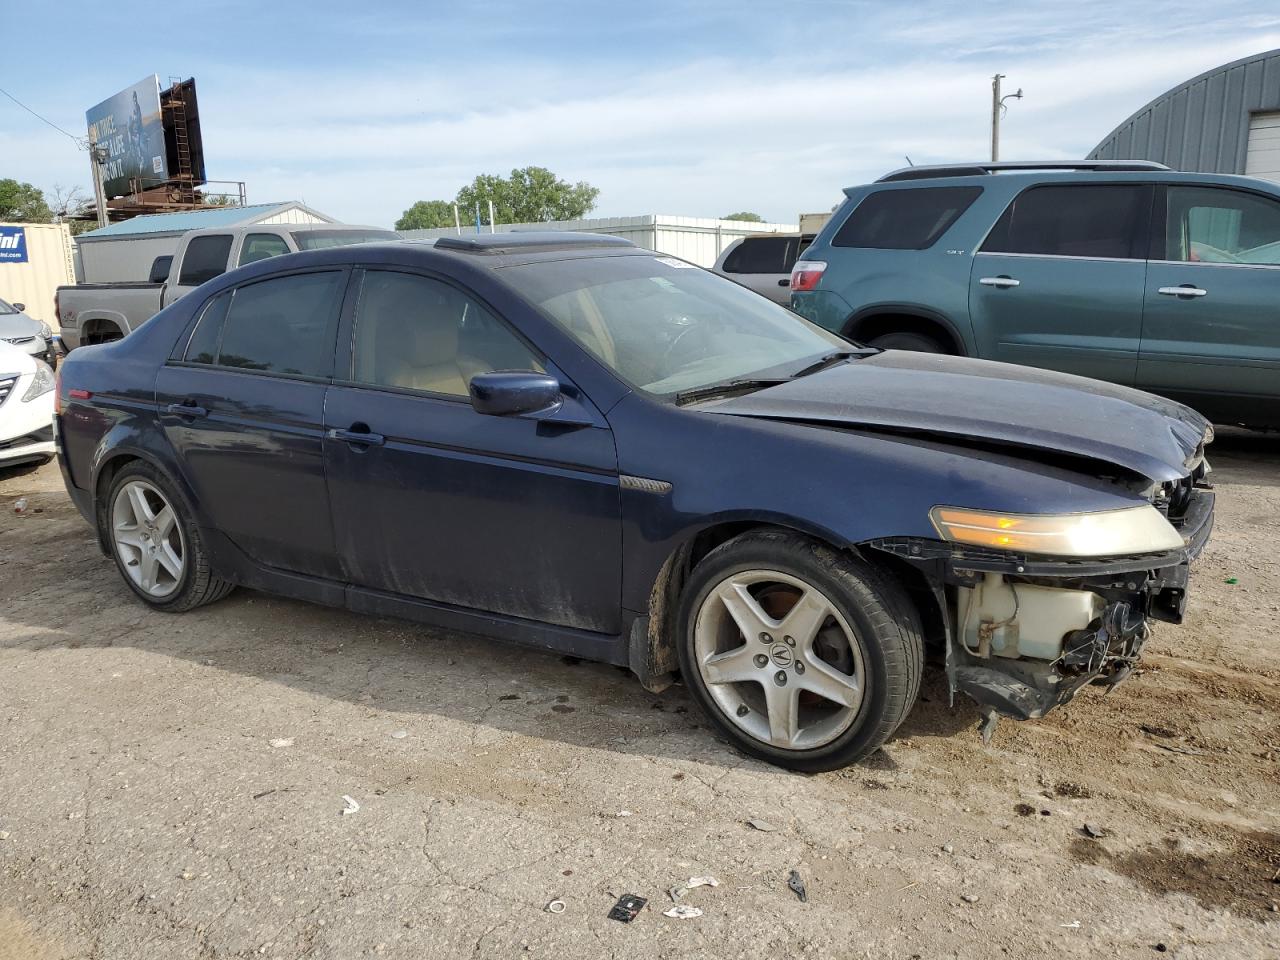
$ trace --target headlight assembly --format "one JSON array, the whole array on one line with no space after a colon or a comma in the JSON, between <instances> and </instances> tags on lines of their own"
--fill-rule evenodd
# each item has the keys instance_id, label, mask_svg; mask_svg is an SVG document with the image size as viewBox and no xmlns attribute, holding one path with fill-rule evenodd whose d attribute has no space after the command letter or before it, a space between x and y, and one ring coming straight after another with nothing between
<instances>
[{"instance_id":1,"label":"headlight assembly","mask_svg":"<svg viewBox=\"0 0 1280 960\"><path fill-rule=\"evenodd\" d=\"M39 334L41 338L47 341L52 337L52 329L46 322L42 321L40 323L40 332Z\"/></svg>"},{"instance_id":2,"label":"headlight assembly","mask_svg":"<svg viewBox=\"0 0 1280 960\"><path fill-rule=\"evenodd\" d=\"M935 507L929 512L933 525L943 539L951 542L1024 553L1069 557L1095 557L1164 552L1184 547L1183 539L1160 512L1149 504L1093 513L1054 515L1030 515L999 513L942 506Z\"/></svg>"},{"instance_id":3,"label":"headlight assembly","mask_svg":"<svg viewBox=\"0 0 1280 960\"><path fill-rule=\"evenodd\" d=\"M34 379L22 397L22 402L29 402L53 390L55 385L55 376L50 367L42 361L36 359L37 367Z\"/></svg>"}]
</instances>

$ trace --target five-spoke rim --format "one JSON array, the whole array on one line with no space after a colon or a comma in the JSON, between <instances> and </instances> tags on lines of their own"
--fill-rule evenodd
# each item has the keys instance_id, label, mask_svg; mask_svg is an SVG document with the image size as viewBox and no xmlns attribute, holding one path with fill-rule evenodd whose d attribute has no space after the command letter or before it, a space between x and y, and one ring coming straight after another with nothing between
<instances>
[{"instance_id":1,"label":"five-spoke rim","mask_svg":"<svg viewBox=\"0 0 1280 960\"><path fill-rule=\"evenodd\" d=\"M158 599L166 597L179 588L185 565L185 545L181 525L177 523L173 508L159 490L147 481L134 479L123 485L117 493L112 508L112 536L123 567L136 587L149 596Z\"/></svg>"},{"instance_id":2,"label":"five-spoke rim","mask_svg":"<svg viewBox=\"0 0 1280 960\"><path fill-rule=\"evenodd\" d=\"M812 749L829 743L846 731L858 715L865 693L862 646L852 628L828 597L809 583L779 571L756 569L731 574L713 586L700 607L695 623L694 654L702 680L725 716L748 735L773 746L791 750Z\"/></svg>"}]
</instances>

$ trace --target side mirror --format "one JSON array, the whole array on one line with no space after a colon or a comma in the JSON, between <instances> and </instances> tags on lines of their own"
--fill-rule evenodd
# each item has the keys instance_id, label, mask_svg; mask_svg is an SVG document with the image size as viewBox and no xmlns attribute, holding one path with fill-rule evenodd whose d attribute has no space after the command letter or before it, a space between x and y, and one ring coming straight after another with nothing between
<instances>
[{"instance_id":1,"label":"side mirror","mask_svg":"<svg viewBox=\"0 0 1280 960\"><path fill-rule=\"evenodd\" d=\"M533 371L498 371L476 375L470 379L469 388L472 407L479 413L497 416L511 416L553 409L562 401L560 383L553 377Z\"/></svg>"},{"instance_id":2,"label":"side mirror","mask_svg":"<svg viewBox=\"0 0 1280 960\"><path fill-rule=\"evenodd\" d=\"M12 307L19 312L24 312L26 304L19 302L13 302Z\"/></svg>"}]
</instances>

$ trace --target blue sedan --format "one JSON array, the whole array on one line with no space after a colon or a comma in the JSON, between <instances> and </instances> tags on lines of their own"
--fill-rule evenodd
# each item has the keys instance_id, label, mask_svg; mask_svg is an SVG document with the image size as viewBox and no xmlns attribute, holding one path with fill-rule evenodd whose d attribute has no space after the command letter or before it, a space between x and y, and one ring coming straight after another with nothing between
<instances>
[{"instance_id":1,"label":"blue sedan","mask_svg":"<svg viewBox=\"0 0 1280 960\"><path fill-rule=\"evenodd\" d=\"M1190 563L1208 539L1214 505L1203 452L1212 428L1190 409L1136 391L1039 369L855 346L724 278L612 237L546 232L365 245L275 257L223 275L188 294L120 342L75 350L62 368L55 430L66 487L133 594L156 610L183 611L220 599L236 586L472 632L629 667L650 691L681 679L721 732L745 752L800 771L835 769L877 749L914 706L926 653L943 661L953 693L969 695L986 717L1038 718L1088 683L1115 684L1134 668L1153 619L1181 622Z\"/></svg>"}]
</instances>

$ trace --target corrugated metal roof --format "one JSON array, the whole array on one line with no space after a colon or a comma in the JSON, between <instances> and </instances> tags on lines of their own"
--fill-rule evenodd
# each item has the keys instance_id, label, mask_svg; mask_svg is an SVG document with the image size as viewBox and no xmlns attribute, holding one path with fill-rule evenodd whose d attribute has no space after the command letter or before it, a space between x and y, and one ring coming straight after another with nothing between
<instances>
[{"instance_id":1,"label":"corrugated metal roof","mask_svg":"<svg viewBox=\"0 0 1280 960\"><path fill-rule=\"evenodd\" d=\"M1280 48L1237 60L1201 74L1176 87L1142 107L1108 135L1088 156L1088 160L1120 159L1143 159L1161 162L1177 170L1210 173L1241 174L1245 173L1250 117L1254 112L1280 110Z\"/></svg>"},{"instance_id":2,"label":"corrugated metal roof","mask_svg":"<svg viewBox=\"0 0 1280 960\"><path fill-rule=\"evenodd\" d=\"M131 235L179 232L216 227L226 227L255 222L292 208L310 209L296 201L249 205L242 207L223 207L194 211L146 215L115 223L80 235L76 240L80 242L102 238L116 238Z\"/></svg>"}]
</instances>

